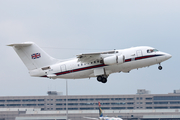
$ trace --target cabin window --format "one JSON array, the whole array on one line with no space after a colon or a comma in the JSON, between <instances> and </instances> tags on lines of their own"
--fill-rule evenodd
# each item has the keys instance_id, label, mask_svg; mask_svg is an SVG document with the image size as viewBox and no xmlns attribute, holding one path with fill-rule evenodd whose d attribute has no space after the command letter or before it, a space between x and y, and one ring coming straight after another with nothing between
<instances>
[{"instance_id":1,"label":"cabin window","mask_svg":"<svg viewBox=\"0 0 180 120\"><path fill-rule=\"evenodd\" d=\"M97 60L97 63L99 63L99 60Z\"/></svg>"},{"instance_id":2,"label":"cabin window","mask_svg":"<svg viewBox=\"0 0 180 120\"><path fill-rule=\"evenodd\" d=\"M96 63L96 61L93 62Z\"/></svg>"},{"instance_id":3,"label":"cabin window","mask_svg":"<svg viewBox=\"0 0 180 120\"><path fill-rule=\"evenodd\" d=\"M79 64L78 65L79 67Z\"/></svg>"},{"instance_id":4,"label":"cabin window","mask_svg":"<svg viewBox=\"0 0 180 120\"><path fill-rule=\"evenodd\" d=\"M90 63L93 64L93 62Z\"/></svg>"},{"instance_id":5,"label":"cabin window","mask_svg":"<svg viewBox=\"0 0 180 120\"><path fill-rule=\"evenodd\" d=\"M83 64L80 65L83 66Z\"/></svg>"}]
</instances>

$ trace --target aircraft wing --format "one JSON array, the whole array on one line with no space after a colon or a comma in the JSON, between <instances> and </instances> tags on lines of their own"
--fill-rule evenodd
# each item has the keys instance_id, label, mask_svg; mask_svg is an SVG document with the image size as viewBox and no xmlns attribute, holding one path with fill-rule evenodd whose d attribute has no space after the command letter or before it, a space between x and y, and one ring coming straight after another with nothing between
<instances>
[{"instance_id":1,"label":"aircraft wing","mask_svg":"<svg viewBox=\"0 0 180 120\"><path fill-rule=\"evenodd\" d=\"M99 118L95 118L87 117L82 117L86 119L97 120L101 120Z\"/></svg>"},{"instance_id":2,"label":"aircraft wing","mask_svg":"<svg viewBox=\"0 0 180 120\"><path fill-rule=\"evenodd\" d=\"M101 55L104 54L110 54L115 53L114 49L113 51L100 52L94 53L89 53L76 55L78 59L78 61L84 62L88 62L94 60L100 60L101 59Z\"/></svg>"}]
</instances>

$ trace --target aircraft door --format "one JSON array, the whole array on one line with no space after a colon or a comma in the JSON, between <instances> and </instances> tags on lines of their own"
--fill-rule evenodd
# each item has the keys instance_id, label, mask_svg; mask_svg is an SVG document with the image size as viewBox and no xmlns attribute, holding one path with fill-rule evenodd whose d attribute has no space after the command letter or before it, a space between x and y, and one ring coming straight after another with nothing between
<instances>
[{"instance_id":1,"label":"aircraft door","mask_svg":"<svg viewBox=\"0 0 180 120\"><path fill-rule=\"evenodd\" d=\"M62 72L66 71L66 65L65 64L63 65L60 66Z\"/></svg>"},{"instance_id":2,"label":"aircraft door","mask_svg":"<svg viewBox=\"0 0 180 120\"><path fill-rule=\"evenodd\" d=\"M142 54L142 50L137 50L137 57L142 56L144 56Z\"/></svg>"}]
</instances>

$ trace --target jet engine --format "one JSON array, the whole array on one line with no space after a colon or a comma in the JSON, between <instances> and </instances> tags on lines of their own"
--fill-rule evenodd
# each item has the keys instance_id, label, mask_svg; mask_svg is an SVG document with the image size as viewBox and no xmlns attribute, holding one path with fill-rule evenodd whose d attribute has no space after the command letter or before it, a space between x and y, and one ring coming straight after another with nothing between
<instances>
[{"instance_id":1,"label":"jet engine","mask_svg":"<svg viewBox=\"0 0 180 120\"><path fill-rule=\"evenodd\" d=\"M112 55L114 56L110 56L103 59L105 65L119 64L120 64L124 63L125 59L124 55L119 55L121 56Z\"/></svg>"}]
</instances>

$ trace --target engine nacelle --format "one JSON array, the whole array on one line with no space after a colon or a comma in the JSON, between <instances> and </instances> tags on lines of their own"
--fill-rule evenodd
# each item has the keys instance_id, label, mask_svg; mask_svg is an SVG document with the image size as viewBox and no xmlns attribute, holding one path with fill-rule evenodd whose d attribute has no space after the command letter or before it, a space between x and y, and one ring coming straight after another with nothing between
<instances>
[{"instance_id":1,"label":"engine nacelle","mask_svg":"<svg viewBox=\"0 0 180 120\"><path fill-rule=\"evenodd\" d=\"M114 55L109 57L104 58L104 64L109 65L116 64L120 64L124 63L125 59L126 58L122 55L118 56Z\"/></svg>"}]
</instances>

